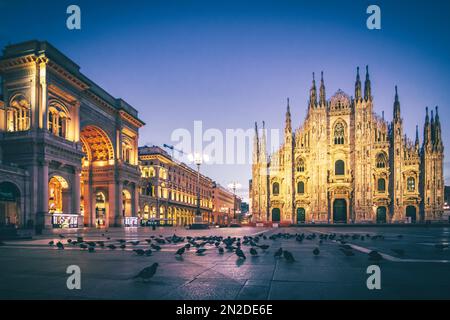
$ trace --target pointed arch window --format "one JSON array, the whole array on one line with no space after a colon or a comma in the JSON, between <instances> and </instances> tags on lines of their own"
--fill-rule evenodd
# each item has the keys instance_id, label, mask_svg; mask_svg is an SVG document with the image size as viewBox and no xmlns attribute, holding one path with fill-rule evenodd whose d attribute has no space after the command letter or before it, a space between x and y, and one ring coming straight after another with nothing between
<instances>
[{"instance_id":1,"label":"pointed arch window","mask_svg":"<svg viewBox=\"0 0 450 320\"><path fill-rule=\"evenodd\" d=\"M387 166L387 158L385 154L381 152L381 153L378 154L376 160L376 167L379 168L386 168Z\"/></svg>"},{"instance_id":2,"label":"pointed arch window","mask_svg":"<svg viewBox=\"0 0 450 320\"><path fill-rule=\"evenodd\" d=\"M301 159L298 161L297 168L297 172L304 172L305 170L305 163L303 159Z\"/></svg>"},{"instance_id":3,"label":"pointed arch window","mask_svg":"<svg viewBox=\"0 0 450 320\"><path fill-rule=\"evenodd\" d=\"M341 123L343 122L339 122L335 125L334 132L334 144L337 145L343 145L345 142L345 129L343 124Z\"/></svg>"}]
</instances>

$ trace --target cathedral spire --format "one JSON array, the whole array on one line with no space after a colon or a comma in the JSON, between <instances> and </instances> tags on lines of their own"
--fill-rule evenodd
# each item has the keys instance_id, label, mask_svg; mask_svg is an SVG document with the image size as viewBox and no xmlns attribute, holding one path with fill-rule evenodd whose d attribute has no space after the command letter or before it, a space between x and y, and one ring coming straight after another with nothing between
<instances>
[{"instance_id":1,"label":"cathedral spire","mask_svg":"<svg viewBox=\"0 0 450 320\"><path fill-rule=\"evenodd\" d=\"M359 67L357 67L357 73L355 85L355 100L357 100L357 101L361 99L362 90L361 87L361 82L360 78Z\"/></svg>"},{"instance_id":2,"label":"cathedral spire","mask_svg":"<svg viewBox=\"0 0 450 320\"><path fill-rule=\"evenodd\" d=\"M364 92L364 99L367 101L372 99L371 92L371 81L370 81L368 65L366 67L366 76Z\"/></svg>"},{"instance_id":3,"label":"cathedral spire","mask_svg":"<svg viewBox=\"0 0 450 320\"><path fill-rule=\"evenodd\" d=\"M436 106L435 109L436 113L435 120L435 135L434 133L435 139L435 147L441 149L442 147L441 127L438 111L438 106Z\"/></svg>"},{"instance_id":4,"label":"cathedral spire","mask_svg":"<svg viewBox=\"0 0 450 320\"><path fill-rule=\"evenodd\" d=\"M398 89L396 85L395 88L395 94L394 111L394 119L400 119L400 104L398 94Z\"/></svg>"},{"instance_id":5,"label":"cathedral spire","mask_svg":"<svg viewBox=\"0 0 450 320\"><path fill-rule=\"evenodd\" d=\"M326 95L324 82L323 75L323 70L321 73L321 77L320 94L320 103L319 101L320 106L325 107L326 105Z\"/></svg>"},{"instance_id":6,"label":"cathedral spire","mask_svg":"<svg viewBox=\"0 0 450 320\"><path fill-rule=\"evenodd\" d=\"M430 128L431 132L431 143L434 144L435 142L435 124L434 113L432 109L431 111L431 130Z\"/></svg>"},{"instance_id":7,"label":"cathedral spire","mask_svg":"<svg viewBox=\"0 0 450 320\"><path fill-rule=\"evenodd\" d=\"M416 132L415 143L415 147L417 151L419 147L419 136L418 125L416 125Z\"/></svg>"},{"instance_id":8,"label":"cathedral spire","mask_svg":"<svg viewBox=\"0 0 450 320\"><path fill-rule=\"evenodd\" d=\"M255 132L253 146L253 162L254 164L258 163L259 157L259 139L258 126L256 121L255 123Z\"/></svg>"},{"instance_id":9,"label":"cathedral spire","mask_svg":"<svg viewBox=\"0 0 450 320\"><path fill-rule=\"evenodd\" d=\"M291 124L291 120L290 105L289 98L287 98L287 107L286 116L285 131L288 132L288 131L291 132L292 130Z\"/></svg>"},{"instance_id":10,"label":"cathedral spire","mask_svg":"<svg viewBox=\"0 0 450 320\"><path fill-rule=\"evenodd\" d=\"M423 145L426 146L430 144L431 140L431 134L430 123L429 118L428 107L426 107L426 114L424 126L424 138Z\"/></svg>"},{"instance_id":11,"label":"cathedral spire","mask_svg":"<svg viewBox=\"0 0 450 320\"><path fill-rule=\"evenodd\" d=\"M310 108L314 108L317 104L317 93L315 79L315 74L313 71L313 77L312 86L310 90L310 100L309 104Z\"/></svg>"},{"instance_id":12,"label":"cathedral spire","mask_svg":"<svg viewBox=\"0 0 450 320\"><path fill-rule=\"evenodd\" d=\"M267 161L267 157L266 146L267 148L266 136L265 121L263 121L262 124L262 132L260 144L260 155L261 163L266 163Z\"/></svg>"}]
</instances>

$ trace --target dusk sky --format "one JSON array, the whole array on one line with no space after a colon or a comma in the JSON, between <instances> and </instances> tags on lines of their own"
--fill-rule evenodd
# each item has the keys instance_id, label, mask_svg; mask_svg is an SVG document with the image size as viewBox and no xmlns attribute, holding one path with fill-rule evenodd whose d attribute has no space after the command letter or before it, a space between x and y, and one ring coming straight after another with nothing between
<instances>
[{"instance_id":1,"label":"dusk sky","mask_svg":"<svg viewBox=\"0 0 450 320\"><path fill-rule=\"evenodd\" d=\"M405 132L414 139L415 125L419 125L421 142L426 105L433 108L438 104L442 125L445 150L444 169L446 185L450 184L450 127L445 125L450 116L450 40L449 1L260 1L191 1L187 0L173 1L44 1L0 1L0 46L33 39L47 40L79 65L82 72L114 96L122 98L138 109L140 117L147 124L140 132L140 144L172 144L171 133L178 128L193 130L194 120L203 120L203 129L216 128L220 130L253 127L255 121L265 120L268 128L284 128L286 97L290 97L294 128L299 127L305 117L312 72L324 71L328 99L339 88L353 96L356 68L369 65L376 113L385 111L385 119L391 120L395 85L398 85ZM250 164L242 165L205 165L201 170L223 185L238 180L244 187L241 193L246 199L251 171ZM66 28L66 9L72 3L81 7L82 29L74 32ZM371 3L381 6L381 30L368 30L366 26L366 9Z\"/></svg>"}]
</instances>

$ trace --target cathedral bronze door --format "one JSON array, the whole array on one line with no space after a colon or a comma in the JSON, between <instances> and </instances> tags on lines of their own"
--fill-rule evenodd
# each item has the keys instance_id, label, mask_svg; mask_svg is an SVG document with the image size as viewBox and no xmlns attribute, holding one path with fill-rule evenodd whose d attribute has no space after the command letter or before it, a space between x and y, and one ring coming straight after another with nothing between
<instances>
[{"instance_id":1,"label":"cathedral bronze door","mask_svg":"<svg viewBox=\"0 0 450 320\"><path fill-rule=\"evenodd\" d=\"M337 199L334 201L333 208L333 222L336 223L346 223L347 221L347 209L346 200L344 199Z\"/></svg>"},{"instance_id":2,"label":"cathedral bronze door","mask_svg":"<svg viewBox=\"0 0 450 320\"><path fill-rule=\"evenodd\" d=\"M376 222L379 223L386 223L386 207L378 207L377 209L376 218Z\"/></svg>"},{"instance_id":3,"label":"cathedral bronze door","mask_svg":"<svg viewBox=\"0 0 450 320\"><path fill-rule=\"evenodd\" d=\"M416 221L416 208L413 206L407 206L406 211L406 217L411 219L411 223L415 223Z\"/></svg>"},{"instance_id":4,"label":"cathedral bronze door","mask_svg":"<svg viewBox=\"0 0 450 320\"><path fill-rule=\"evenodd\" d=\"M303 223L305 223L306 218L305 213L305 209L303 208L297 208L297 222L298 224Z\"/></svg>"},{"instance_id":5,"label":"cathedral bronze door","mask_svg":"<svg viewBox=\"0 0 450 320\"><path fill-rule=\"evenodd\" d=\"M280 209L278 208L274 208L272 211L272 222L280 222Z\"/></svg>"}]
</instances>

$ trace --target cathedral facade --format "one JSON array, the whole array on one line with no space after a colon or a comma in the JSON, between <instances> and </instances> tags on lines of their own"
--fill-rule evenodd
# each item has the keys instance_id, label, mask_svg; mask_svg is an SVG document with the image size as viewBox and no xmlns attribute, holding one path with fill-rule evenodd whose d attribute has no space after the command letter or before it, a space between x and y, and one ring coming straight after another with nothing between
<instances>
[{"instance_id":1,"label":"cathedral facade","mask_svg":"<svg viewBox=\"0 0 450 320\"><path fill-rule=\"evenodd\" d=\"M287 224L312 223L390 223L439 221L442 217L444 198L443 158L444 151L438 109L430 112L426 109L423 140L420 144L417 125L415 141L410 139L404 134L399 97L396 86L393 110L393 120L389 122L375 114L368 67L363 90L358 67L353 98L339 89L329 100L326 96L323 72L318 91L314 77L310 91L307 116L302 126L297 129L292 128L290 108L288 99L283 142L277 151L269 155L266 149L266 129L259 130L256 123L253 150L252 178L250 194L254 221Z\"/></svg>"}]
</instances>

